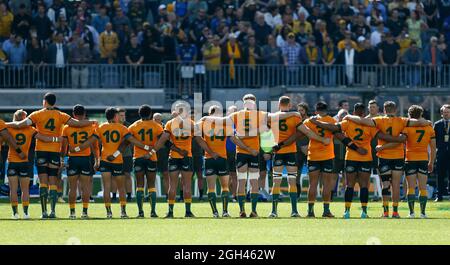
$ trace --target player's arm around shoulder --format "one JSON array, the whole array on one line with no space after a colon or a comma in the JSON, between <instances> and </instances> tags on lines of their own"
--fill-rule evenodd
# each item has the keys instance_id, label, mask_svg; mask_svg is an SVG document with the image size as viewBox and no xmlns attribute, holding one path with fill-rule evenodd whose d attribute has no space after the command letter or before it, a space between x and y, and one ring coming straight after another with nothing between
<instances>
[{"instance_id":1,"label":"player's arm around shoulder","mask_svg":"<svg viewBox=\"0 0 450 265\"><path fill-rule=\"evenodd\" d=\"M377 118L363 118L359 116L353 115L347 115L342 119L344 120L348 120L356 123L362 125L370 127L376 127L377 125Z\"/></svg>"}]
</instances>

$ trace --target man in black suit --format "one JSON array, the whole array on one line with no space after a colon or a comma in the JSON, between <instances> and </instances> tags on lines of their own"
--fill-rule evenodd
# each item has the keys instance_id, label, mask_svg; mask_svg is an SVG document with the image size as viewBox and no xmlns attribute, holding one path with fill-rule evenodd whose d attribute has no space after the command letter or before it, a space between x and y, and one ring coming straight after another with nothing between
<instances>
[{"instance_id":1,"label":"man in black suit","mask_svg":"<svg viewBox=\"0 0 450 265\"><path fill-rule=\"evenodd\" d=\"M60 88L65 88L67 73L66 75L68 59L69 58L68 53L69 53L68 48L66 44L64 44L64 35L61 33L57 33L54 40L54 43L49 46L47 53L47 61L50 66L49 70L50 70L49 76L50 80L50 86Z\"/></svg>"},{"instance_id":2,"label":"man in black suit","mask_svg":"<svg viewBox=\"0 0 450 265\"><path fill-rule=\"evenodd\" d=\"M437 157L437 165L436 167L438 176L437 177L437 186L438 190L437 195L436 202L439 202L443 200L443 196L446 194L445 189L445 178L449 181L449 186L448 190L450 190L450 104L444 104L440 110L442 119L438 121L434 124L434 128L436 135Z\"/></svg>"}]
</instances>

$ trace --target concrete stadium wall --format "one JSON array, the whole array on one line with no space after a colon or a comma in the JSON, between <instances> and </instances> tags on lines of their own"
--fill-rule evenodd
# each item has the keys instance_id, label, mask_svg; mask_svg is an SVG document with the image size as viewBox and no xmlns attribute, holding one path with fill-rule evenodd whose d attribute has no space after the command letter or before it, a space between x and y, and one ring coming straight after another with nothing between
<instances>
[{"instance_id":1,"label":"concrete stadium wall","mask_svg":"<svg viewBox=\"0 0 450 265\"><path fill-rule=\"evenodd\" d=\"M2 89L0 92L0 110L8 110L20 108L29 109L34 109L41 108L43 95L48 92L54 92L57 96L57 106L62 109L71 109L76 104L81 104L90 109L103 109L109 106L115 106L129 108L135 108L140 105L147 104L151 106L155 109L164 109L165 95L163 89L153 89L149 90L141 89L63 89L51 90L29 89Z\"/></svg>"}]
</instances>

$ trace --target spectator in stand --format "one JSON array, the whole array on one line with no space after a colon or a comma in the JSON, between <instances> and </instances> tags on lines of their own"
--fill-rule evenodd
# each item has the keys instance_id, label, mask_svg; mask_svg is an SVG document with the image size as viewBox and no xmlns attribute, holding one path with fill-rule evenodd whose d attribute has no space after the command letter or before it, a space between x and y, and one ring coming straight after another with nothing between
<instances>
[{"instance_id":1,"label":"spectator in stand","mask_svg":"<svg viewBox=\"0 0 450 265\"><path fill-rule=\"evenodd\" d=\"M303 26L300 26L298 31L295 36L296 36L295 41L301 45L302 47L306 45L308 41L310 34L308 34L305 30L307 29Z\"/></svg>"},{"instance_id":2,"label":"spectator in stand","mask_svg":"<svg viewBox=\"0 0 450 265\"><path fill-rule=\"evenodd\" d=\"M50 77L50 86L54 88L60 88L66 86L65 81L66 83L67 72L66 74L68 59L68 47L64 43L64 37L62 33L58 33L54 38L54 42L49 47L47 53L47 62L51 65L50 72L46 74Z\"/></svg>"},{"instance_id":3,"label":"spectator in stand","mask_svg":"<svg viewBox=\"0 0 450 265\"><path fill-rule=\"evenodd\" d=\"M313 33L313 29L311 23L306 20L306 16L305 13L301 12L298 17L298 21L294 21L293 24L293 31L295 32L299 32L301 27L305 28L304 29L304 33L305 31L308 35Z\"/></svg>"},{"instance_id":4,"label":"spectator in stand","mask_svg":"<svg viewBox=\"0 0 450 265\"><path fill-rule=\"evenodd\" d=\"M372 9L370 14L371 15L366 17L366 23L373 28L374 27L375 27L380 23L384 23L385 21L381 13L378 9Z\"/></svg>"},{"instance_id":5,"label":"spectator in stand","mask_svg":"<svg viewBox=\"0 0 450 265\"><path fill-rule=\"evenodd\" d=\"M45 5L42 4L38 6L38 12L37 16L33 19L33 23L32 23L36 28L36 32L38 40L40 41L42 46L46 46L48 43L48 41L52 34L52 29L53 25L51 21L46 14L46 10Z\"/></svg>"},{"instance_id":6,"label":"spectator in stand","mask_svg":"<svg viewBox=\"0 0 450 265\"><path fill-rule=\"evenodd\" d=\"M408 34L407 34L406 30L403 30L399 36L397 37L396 42L399 44L400 48L400 55L403 55L406 50L410 47L412 41ZM416 44L417 46L417 43Z\"/></svg>"},{"instance_id":7,"label":"spectator in stand","mask_svg":"<svg viewBox=\"0 0 450 265\"><path fill-rule=\"evenodd\" d=\"M325 21L320 19L318 19L315 24L314 36L316 40L316 43L318 47L322 47L323 46L325 41L324 41L329 35L327 31L327 25Z\"/></svg>"},{"instance_id":8,"label":"spectator in stand","mask_svg":"<svg viewBox=\"0 0 450 265\"><path fill-rule=\"evenodd\" d=\"M57 20L56 25L54 31L54 36L60 33L64 36L64 43L68 44L72 36L72 31L69 27L67 23L66 17L64 15L60 15L59 19ZM79 36L81 33L82 32L75 31Z\"/></svg>"},{"instance_id":9,"label":"spectator in stand","mask_svg":"<svg viewBox=\"0 0 450 265\"><path fill-rule=\"evenodd\" d=\"M256 15L255 21L253 24L253 29L255 33L255 37L257 42L257 45L265 45L267 40L267 36L271 34L272 32L272 28L268 25L265 23L264 16L262 13L258 12Z\"/></svg>"},{"instance_id":10,"label":"spectator in stand","mask_svg":"<svg viewBox=\"0 0 450 265\"><path fill-rule=\"evenodd\" d=\"M112 25L111 23L107 23L105 29L105 31L100 34L99 48L100 50L100 56L103 63L113 64L117 57L117 50L119 46L119 40L117 35L112 29Z\"/></svg>"},{"instance_id":11,"label":"spectator in stand","mask_svg":"<svg viewBox=\"0 0 450 265\"><path fill-rule=\"evenodd\" d=\"M426 16L427 22L426 20L427 25L431 28L437 28L439 27L438 22L439 13L438 12L438 8L436 2L436 0L424 0L423 4L424 6L424 12Z\"/></svg>"},{"instance_id":12,"label":"spectator in stand","mask_svg":"<svg viewBox=\"0 0 450 265\"><path fill-rule=\"evenodd\" d=\"M392 34L389 31L385 36L385 41L381 42L378 48L378 52L379 62L384 67L381 74L382 74L381 81L384 85L389 86L393 86L397 85L400 71L396 68L392 67L398 65L400 60L400 47L397 42L394 41Z\"/></svg>"},{"instance_id":13,"label":"spectator in stand","mask_svg":"<svg viewBox=\"0 0 450 265\"><path fill-rule=\"evenodd\" d=\"M380 42L381 44L383 34L386 32L385 29L384 25L381 21L377 26L375 31L372 32L370 36L370 38L371 46L376 47Z\"/></svg>"},{"instance_id":14,"label":"spectator in stand","mask_svg":"<svg viewBox=\"0 0 450 265\"><path fill-rule=\"evenodd\" d=\"M281 48L283 48L287 43L288 38L288 34L292 32L292 28L290 26L286 25L282 27L281 27L278 32L276 39L277 46Z\"/></svg>"},{"instance_id":15,"label":"spectator in stand","mask_svg":"<svg viewBox=\"0 0 450 265\"><path fill-rule=\"evenodd\" d=\"M294 85L298 84L299 72L299 64L305 63L307 61L306 54L304 50L299 44L295 42L295 36L293 32L288 34L287 42L282 49L284 64L287 69L287 79L285 83L288 85Z\"/></svg>"},{"instance_id":16,"label":"spectator in stand","mask_svg":"<svg viewBox=\"0 0 450 265\"><path fill-rule=\"evenodd\" d=\"M11 33L8 39L3 42L2 45L1 49L6 53L9 53L10 48L15 44L16 40L16 35L15 33Z\"/></svg>"},{"instance_id":17,"label":"spectator in stand","mask_svg":"<svg viewBox=\"0 0 450 265\"><path fill-rule=\"evenodd\" d=\"M359 14L355 20L355 22L356 23L352 24L352 30L351 30L355 38L357 39L362 36L363 37L367 37L372 32L370 27L365 23L365 20L364 15L360 14Z\"/></svg>"},{"instance_id":18,"label":"spectator in stand","mask_svg":"<svg viewBox=\"0 0 450 265\"><path fill-rule=\"evenodd\" d=\"M31 27L32 21L32 20L31 16L27 14L26 6L25 4L21 4L19 8L18 12L14 17L14 19L12 25L12 29L15 33L23 38L23 39L28 40L29 38L29 32Z\"/></svg>"},{"instance_id":19,"label":"spectator in stand","mask_svg":"<svg viewBox=\"0 0 450 265\"><path fill-rule=\"evenodd\" d=\"M103 4L100 8L100 13L96 16L94 17L92 21L92 25L96 30L96 31L100 33L105 31L106 25L108 23L110 23L110 18L107 14L107 7L104 5Z\"/></svg>"},{"instance_id":20,"label":"spectator in stand","mask_svg":"<svg viewBox=\"0 0 450 265\"><path fill-rule=\"evenodd\" d=\"M342 19L341 20L339 16L335 16L338 26L340 27L336 30L335 30L331 28L328 29L328 32L330 32L334 35L332 35L332 39L334 43L338 43L340 41L345 38L345 33L347 32L347 28L346 21Z\"/></svg>"},{"instance_id":21,"label":"spectator in stand","mask_svg":"<svg viewBox=\"0 0 450 265\"><path fill-rule=\"evenodd\" d=\"M194 1L189 1L188 5L188 9L189 17L191 22L206 15L207 9L208 11L208 6L206 2L207 1L196 0L192 0ZM203 11L204 13L200 12Z\"/></svg>"},{"instance_id":22,"label":"spectator in stand","mask_svg":"<svg viewBox=\"0 0 450 265\"><path fill-rule=\"evenodd\" d=\"M254 35L250 35L248 38L248 43L243 50L243 63L248 65L247 80L246 80L249 84L250 87L255 87L259 86L259 81L260 75L258 74L259 70L257 69L257 65L262 63L262 52L261 47L256 44L256 39Z\"/></svg>"},{"instance_id":23,"label":"spectator in stand","mask_svg":"<svg viewBox=\"0 0 450 265\"><path fill-rule=\"evenodd\" d=\"M8 9L8 7L6 3L0 2L0 42L1 42L5 40L10 36L12 23L13 25L14 16Z\"/></svg>"},{"instance_id":24,"label":"spectator in stand","mask_svg":"<svg viewBox=\"0 0 450 265\"><path fill-rule=\"evenodd\" d=\"M337 59L337 64L339 64L343 65L343 68L340 68L340 72L339 77L340 82L348 86L352 86L354 82L355 78L354 68L356 51L353 47L353 46L350 42L346 42L345 45L345 49L340 52L339 53Z\"/></svg>"},{"instance_id":25,"label":"spectator in stand","mask_svg":"<svg viewBox=\"0 0 450 265\"><path fill-rule=\"evenodd\" d=\"M312 25L316 25L317 21L323 18L321 14L320 4L318 3L316 3L313 8L311 13L309 17L308 15L307 21Z\"/></svg>"},{"instance_id":26,"label":"spectator in stand","mask_svg":"<svg viewBox=\"0 0 450 265\"><path fill-rule=\"evenodd\" d=\"M262 51L263 58L264 64L268 65L266 69L268 70L267 75L266 75L268 79L268 83L272 86L279 84L279 77L281 76L280 69L279 65L283 64L282 50L276 45L275 37L273 35L269 34L267 38L267 45L263 46Z\"/></svg>"},{"instance_id":27,"label":"spectator in stand","mask_svg":"<svg viewBox=\"0 0 450 265\"><path fill-rule=\"evenodd\" d=\"M32 39L31 37L31 44L29 48L27 53L28 57L28 63L30 64L31 70L31 87L39 87L44 85L43 81L45 81L43 74L44 70L45 56L44 50L40 43L40 42L37 37L33 37Z\"/></svg>"},{"instance_id":28,"label":"spectator in stand","mask_svg":"<svg viewBox=\"0 0 450 265\"><path fill-rule=\"evenodd\" d=\"M127 50L125 55L125 59L128 65L132 65L131 72L129 76L129 80L128 84L132 87L142 87L142 70L143 70L141 66L144 61L144 57L143 54L142 49L138 44L138 39L136 34L132 33L130 37L130 45Z\"/></svg>"},{"instance_id":29,"label":"spectator in stand","mask_svg":"<svg viewBox=\"0 0 450 265\"><path fill-rule=\"evenodd\" d=\"M127 15L130 20L131 24L131 27L136 30L140 30L139 29L146 20L146 9L143 1L132 1L129 3L129 7Z\"/></svg>"},{"instance_id":30,"label":"spectator in stand","mask_svg":"<svg viewBox=\"0 0 450 265\"><path fill-rule=\"evenodd\" d=\"M189 35L192 41L195 42L199 41L202 35L202 31L206 28L208 28L208 26L206 14L206 9L200 9L198 14L195 19L194 19L190 25L190 28Z\"/></svg>"},{"instance_id":31,"label":"spectator in stand","mask_svg":"<svg viewBox=\"0 0 450 265\"><path fill-rule=\"evenodd\" d=\"M87 88L89 79L89 69L86 64L91 63L92 59L92 55L88 44L78 35L74 35L74 39L71 44L69 48L69 63L72 64L71 70L72 88Z\"/></svg>"},{"instance_id":32,"label":"spectator in stand","mask_svg":"<svg viewBox=\"0 0 450 265\"><path fill-rule=\"evenodd\" d=\"M398 10L392 10L391 15L387 22L387 26L394 37L395 39L401 33L405 26L405 22L399 19Z\"/></svg>"},{"instance_id":33,"label":"spectator in stand","mask_svg":"<svg viewBox=\"0 0 450 265\"><path fill-rule=\"evenodd\" d=\"M319 84L320 76L320 72L318 67L314 67L315 66L316 66L321 63L322 59L322 57L321 50L317 47L314 36L310 36L308 40L307 45L304 47L306 55L307 60L307 64L313 67L307 67L305 72L306 74L306 81L308 85L310 85L315 86Z\"/></svg>"},{"instance_id":34,"label":"spectator in stand","mask_svg":"<svg viewBox=\"0 0 450 265\"><path fill-rule=\"evenodd\" d=\"M26 48L20 36L16 36L13 44L6 53L8 58L9 64L11 65L12 75L10 73L8 77L12 78L12 82L10 82L12 87L22 87L26 84L23 82L25 81L24 77L24 65L26 62L27 57Z\"/></svg>"},{"instance_id":35,"label":"spectator in stand","mask_svg":"<svg viewBox=\"0 0 450 265\"><path fill-rule=\"evenodd\" d=\"M254 0L246 0L245 3L242 4L241 8L243 11L242 21L246 21L250 22L254 20L257 9L256 1Z\"/></svg>"},{"instance_id":36,"label":"spectator in stand","mask_svg":"<svg viewBox=\"0 0 450 265\"><path fill-rule=\"evenodd\" d=\"M225 58L221 61L228 65L229 71L229 78L234 81L236 81L236 71L235 66L236 64L240 64L242 59L242 51L240 45L236 40L236 35L232 33L228 35L228 40L226 43L224 48L221 49L223 50L222 54Z\"/></svg>"},{"instance_id":37,"label":"spectator in stand","mask_svg":"<svg viewBox=\"0 0 450 265\"><path fill-rule=\"evenodd\" d=\"M281 15L280 15L278 6L275 4L270 4L267 9L269 10L264 14L264 16L265 22L271 27L274 29L281 26L283 24Z\"/></svg>"},{"instance_id":38,"label":"spectator in stand","mask_svg":"<svg viewBox=\"0 0 450 265\"><path fill-rule=\"evenodd\" d=\"M341 6L339 8L336 13L342 17L347 23L351 22L352 18L355 13L351 7L350 9L350 0L344 0L341 2Z\"/></svg>"},{"instance_id":39,"label":"spectator in stand","mask_svg":"<svg viewBox=\"0 0 450 265\"><path fill-rule=\"evenodd\" d=\"M438 46L438 38L434 36L430 38L430 43L423 50L423 64L430 67L427 73L427 78L428 84L432 86L436 86L437 82L441 80L441 73L442 69L443 61L447 59L445 55L442 50L442 46Z\"/></svg>"},{"instance_id":40,"label":"spectator in stand","mask_svg":"<svg viewBox=\"0 0 450 265\"><path fill-rule=\"evenodd\" d=\"M221 61L221 56L220 37L216 35L208 35L208 42L203 46L202 51L206 69L207 73L208 84L212 85L217 84L220 77Z\"/></svg>"},{"instance_id":41,"label":"spectator in stand","mask_svg":"<svg viewBox=\"0 0 450 265\"><path fill-rule=\"evenodd\" d=\"M323 82L322 84L327 87L332 87L336 85L336 68L334 65L336 61L336 58L338 54L338 51L336 47L329 36L326 36L325 39L324 43L322 47L322 53L321 60L322 58L322 63L325 67L323 69Z\"/></svg>"},{"instance_id":42,"label":"spectator in stand","mask_svg":"<svg viewBox=\"0 0 450 265\"><path fill-rule=\"evenodd\" d=\"M337 45L338 50L341 51L345 48L346 44L349 43L352 45L353 49L357 49L358 47L356 42L352 40L352 35L351 31L346 31L345 34L345 38L339 41Z\"/></svg>"},{"instance_id":43,"label":"spectator in stand","mask_svg":"<svg viewBox=\"0 0 450 265\"><path fill-rule=\"evenodd\" d=\"M123 33L125 30L125 26L131 27L131 23L128 17L126 16L121 8L117 8L115 14L115 16L112 21L113 21L113 25L115 30L118 35L123 34Z\"/></svg>"},{"instance_id":44,"label":"spectator in stand","mask_svg":"<svg viewBox=\"0 0 450 265\"><path fill-rule=\"evenodd\" d=\"M422 55L420 50L417 46L417 44L415 41L411 41L411 46L404 53L402 57L404 62L406 66L407 64L407 74L408 78L407 83L409 86L416 87L419 85L420 81L420 67L422 63Z\"/></svg>"},{"instance_id":45,"label":"spectator in stand","mask_svg":"<svg viewBox=\"0 0 450 265\"><path fill-rule=\"evenodd\" d=\"M54 0L53 3L48 10L47 13L48 18L49 18L53 25L55 25L58 19L61 15L67 18L68 16L66 9L62 0Z\"/></svg>"},{"instance_id":46,"label":"spectator in stand","mask_svg":"<svg viewBox=\"0 0 450 265\"><path fill-rule=\"evenodd\" d=\"M370 1L367 7L366 11L366 15L372 14L371 13L373 9L378 9L383 19L383 21L386 21L388 17L387 15L387 11L385 6L381 3L381 0L373 0L375 1Z\"/></svg>"},{"instance_id":47,"label":"spectator in stand","mask_svg":"<svg viewBox=\"0 0 450 265\"><path fill-rule=\"evenodd\" d=\"M422 43L420 35L421 35L421 29L424 23L420 18L420 17L417 11L411 12L410 17L411 18L408 18L406 22L408 29L409 36L410 36L412 40L416 41L418 47L422 49Z\"/></svg>"},{"instance_id":48,"label":"spectator in stand","mask_svg":"<svg viewBox=\"0 0 450 265\"><path fill-rule=\"evenodd\" d=\"M8 59L7 56L3 50L1 48L0 51L0 86L1 88L9 86L5 79L6 75L5 70L5 65L9 64L8 63Z\"/></svg>"},{"instance_id":49,"label":"spectator in stand","mask_svg":"<svg viewBox=\"0 0 450 265\"><path fill-rule=\"evenodd\" d=\"M164 46L162 45L160 37L158 31L153 27L149 27L144 31L143 44L142 42L144 60L144 64L161 64L164 56Z\"/></svg>"},{"instance_id":50,"label":"spectator in stand","mask_svg":"<svg viewBox=\"0 0 450 265\"><path fill-rule=\"evenodd\" d=\"M371 44L369 39L365 39L363 42L364 49L360 51L356 54L356 59L355 57L356 64L360 65L359 68L361 71L361 83L363 86L376 87L377 85L376 66L378 63L378 54L375 48Z\"/></svg>"},{"instance_id":51,"label":"spectator in stand","mask_svg":"<svg viewBox=\"0 0 450 265\"><path fill-rule=\"evenodd\" d=\"M188 79L192 79L194 75L194 67L197 57L197 49L195 45L190 43L188 37L186 36L182 39L182 43L177 47L177 61L181 66L181 80L179 90L179 95L182 95L183 99L186 99L193 94L192 82ZM188 90L187 94L183 94L183 89L187 82L188 84Z\"/></svg>"}]
</instances>

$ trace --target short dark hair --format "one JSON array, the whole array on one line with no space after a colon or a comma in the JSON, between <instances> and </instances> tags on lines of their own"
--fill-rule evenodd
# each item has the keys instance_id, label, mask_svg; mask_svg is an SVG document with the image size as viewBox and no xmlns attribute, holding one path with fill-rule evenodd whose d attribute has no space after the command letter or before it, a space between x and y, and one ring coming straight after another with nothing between
<instances>
[{"instance_id":1,"label":"short dark hair","mask_svg":"<svg viewBox=\"0 0 450 265\"><path fill-rule=\"evenodd\" d=\"M342 107L344 103L348 103L348 100L343 99L345 100L340 100L338 103L338 107Z\"/></svg>"},{"instance_id":2,"label":"short dark hair","mask_svg":"<svg viewBox=\"0 0 450 265\"><path fill-rule=\"evenodd\" d=\"M422 107L418 105L413 105L408 109L408 113L410 117L414 119L420 119L424 111Z\"/></svg>"},{"instance_id":3,"label":"short dark hair","mask_svg":"<svg viewBox=\"0 0 450 265\"><path fill-rule=\"evenodd\" d=\"M354 112L364 112L365 110L365 106L364 104L359 102L360 103L356 103L354 106Z\"/></svg>"},{"instance_id":4,"label":"short dark hair","mask_svg":"<svg viewBox=\"0 0 450 265\"><path fill-rule=\"evenodd\" d=\"M44 95L44 99L49 105L54 106L56 103L56 95L52 93L49 92Z\"/></svg>"},{"instance_id":5,"label":"short dark hair","mask_svg":"<svg viewBox=\"0 0 450 265\"><path fill-rule=\"evenodd\" d=\"M305 102L301 102L297 104L297 108L300 107L302 107L305 111L307 114L309 110L309 105Z\"/></svg>"},{"instance_id":6,"label":"short dark hair","mask_svg":"<svg viewBox=\"0 0 450 265\"><path fill-rule=\"evenodd\" d=\"M316 111L326 111L328 110L328 106L326 102L322 101L320 101L316 103L315 107Z\"/></svg>"},{"instance_id":7,"label":"short dark hair","mask_svg":"<svg viewBox=\"0 0 450 265\"><path fill-rule=\"evenodd\" d=\"M109 121L113 120L116 115L117 114L119 113L118 109L114 107L110 107L106 109L105 112L106 119Z\"/></svg>"},{"instance_id":8,"label":"short dark hair","mask_svg":"<svg viewBox=\"0 0 450 265\"><path fill-rule=\"evenodd\" d=\"M73 107L73 114L77 116L81 116L86 114L86 110L85 107L79 104L78 104Z\"/></svg>"},{"instance_id":9,"label":"short dark hair","mask_svg":"<svg viewBox=\"0 0 450 265\"><path fill-rule=\"evenodd\" d=\"M244 94L243 101L250 100L256 101L256 96L253 94L246 94L245 96Z\"/></svg>"},{"instance_id":10,"label":"short dark hair","mask_svg":"<svg viewBox=\"0 0 450 265\"><path fill-rule=\"evenodd\" d=\"M288 96L281 96L279 99L280 106L281 105L285 106L289 105L291 100L290 99Z\"/></svg>"},{"instance_id":11,"label":"short dark hair","mask_svg":"<svg viewBox=\"0 0 450 265\"><path fill-rule=\"evenodd\" d=\"M140 118L150 118L152 114L152 110L150 106L145 104L141 106L140 107L138 111Z\"/></svg>"},{"instance_id":12,"label":"short dark hair","mask_svg":"<svg viewBox=\"0 0 450 265\"><path fill-rule=\"evenodd\" d=\"M117 110L119 113L124 112L126 113L126 109L124 108L117 108Z\"/></svg>"},{"instance_id":13,"label":"short dark hair","mask_svg":"<svg viewBox=\"0 0 450 265\"><path fill-rule=\"evenodd\" d=\"M396 103L392 101L386 101L384 104L384 109L388 112L395 112L397 108Z\"/></svg>"}]
</instances>

